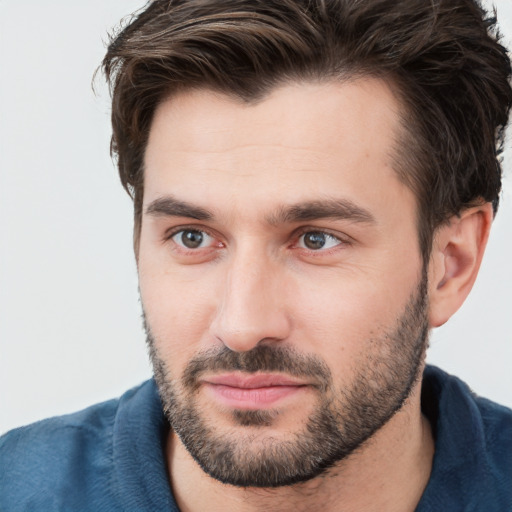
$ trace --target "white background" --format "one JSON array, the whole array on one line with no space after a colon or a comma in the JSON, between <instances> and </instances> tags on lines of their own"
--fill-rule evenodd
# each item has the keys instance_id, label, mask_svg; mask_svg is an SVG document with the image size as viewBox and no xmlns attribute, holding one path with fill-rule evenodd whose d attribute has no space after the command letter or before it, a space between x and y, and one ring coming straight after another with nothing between
<instances>
[{"instance_id":1,"label":"white background","mask_svg":"<svg viewBox=\"0 0 512 512\"><path fill-rule=\"evenodd\" d=\"M109 156L109 116L108 93L100 78L96 97L91 90L91 76L103 57L107 33L120 19L145 3L140 0L89 0L75 3L68 0L0 0L0 432L41 418L72 411L119 394L150 376L138 299L136 273L131 243L132 215L131 202L122 189ZM449 324L434 333L428 360L463 378L480 394L512 406L512 297L512 153L505 162L506 176L502 202L480 276L470 298ZM508 45L512 39L512 1L497 0L498 12Z\"/></svg>"}]
</instances>

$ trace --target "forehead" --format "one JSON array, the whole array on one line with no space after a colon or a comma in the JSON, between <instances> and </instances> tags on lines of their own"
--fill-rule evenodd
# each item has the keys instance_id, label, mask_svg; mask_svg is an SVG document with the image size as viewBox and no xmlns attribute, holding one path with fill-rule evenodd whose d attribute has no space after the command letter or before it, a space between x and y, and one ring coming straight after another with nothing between
<instances>
[{"instance_id":1,"label":"forehead","mask_svg":"<svg viewBox=\"0 0 512 512\"><path fill-rule=\"evenodd\" d=\"M263 210L299 201L317 200L333 194L375 206L403 187L392 167L394 149L400 128L399 104L387 85L376 78L343 82L287 84L276 89L259 102L248 104L222 94L204 90L182 92L161 103L155 112L145 157L145 205L166 194L203 205L210 210L230 208L238 214L246 210Z\"/></svg>"}]
</instances>

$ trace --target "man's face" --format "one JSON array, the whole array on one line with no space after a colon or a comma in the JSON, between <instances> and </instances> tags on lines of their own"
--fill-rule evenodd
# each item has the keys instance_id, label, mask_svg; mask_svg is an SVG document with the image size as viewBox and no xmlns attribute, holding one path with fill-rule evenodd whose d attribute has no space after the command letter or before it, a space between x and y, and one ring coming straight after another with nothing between
<instances>
[{"instance_id":1,"label":"man's face","mask_svg":"<svg viewBox=\"0 0 512 512\"><path fill-rule=\"evenodd\" d=\"M387 87L377 80L337 83L288 85L275 89L264 101L251 105L208 91L189 91L162 103L155 114L145 157L145 194L138 262L141 294L156 378L173 430L203 469L219 480L236 485L253 486L285 485L311 478L350 453L387 423L409 395L423 363L427 329L426 281L418 245L415 196L398 179L392 167L393 149L398 133L398 104Z\"/></svg>"}]
</instances>

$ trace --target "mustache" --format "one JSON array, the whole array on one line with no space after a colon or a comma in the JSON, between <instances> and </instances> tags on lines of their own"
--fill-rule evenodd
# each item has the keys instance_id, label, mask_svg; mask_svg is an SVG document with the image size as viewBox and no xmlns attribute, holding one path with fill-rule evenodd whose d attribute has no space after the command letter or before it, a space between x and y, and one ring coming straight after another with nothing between
<instances>
[{"instance_id":1,"label":"mustache","mask_svg":"<svg viewBox=\"0 0 512 512\"><path fill-rule=\"evenodd\" d=\"M245 352L235 352L224 346L219 349L213 349L200 353L189 362L184 371L182 379L184 386L190 390L198 389L200 377L206 373L217 373L227 371L239 371L247 373L266 372L275 372L287 374L291 376L315 381L320 389L324 391L328 388L332 381L331 371L324 361L315 356L300 353L290 348L262 345Z\"/></svg>"}]
</instances>

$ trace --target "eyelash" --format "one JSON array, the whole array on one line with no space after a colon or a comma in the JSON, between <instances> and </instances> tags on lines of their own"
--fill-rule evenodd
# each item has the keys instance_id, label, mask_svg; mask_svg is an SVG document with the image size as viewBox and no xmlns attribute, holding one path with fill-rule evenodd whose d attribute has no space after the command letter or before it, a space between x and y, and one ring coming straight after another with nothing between
<instances>
[{"instance_id":1,"label":"eyelash","mask_svg":"<svg viewBox=\"0 0 512 512\"><path fill-rule=\"evenodd\" d=\"M346 246L351 245L351 241L346 237L341 237L332 233L328 230L311 227L305 227L294 233L291 247L300 250L306 251L310 254L316 256L328 254L331 252L340 248L339 246ZM329 239L335 239L338 243L333 247L322 250L309 249L306 247L296 247L302 237L305 235L314 233L324 235ZM201 226L193 226L178 226L166 232L164 236L164 242L172 241L173 238L180 233L188 231L203 233L214 239L220 237L211 231ZM185 247L175 242L181 251L186 251L190 253L197 253L201 249L216 248L214 247L209 247L194 249ZM220 242L217 247L220 248L226 244Z\"/></svg>"},{"instance_id":2,"label":"eyelash","mask_svg":"<svg viewBox=\"0 0 512 512\"><path fill-rule=\"evenodd\" d=\"M343 237L338 234L334 234L328 230L311 227L306 227L300 229L294 236L293 246L298 250L307 251L310 256L317 257L324 256L348 246L353 242L346 236ZM338 243L333 247L321 250L315 250L304 247L296 247L302 237L307 234L314 234L323 234L328 239L335 239Z\"/></svg>"},{"instance_id":3,"label":"eyelash","mask_svg":"<svg viewBox=\"0 0 512 512\"><path fill-rule=\"evenodd\" d=\"M164 236L164 242L170 242L174 237L180 233L188 231L194 232L203 233L212 238L219 238L217 235L201 226L202 227L196 226L180 226L172 229L166 232ZM182 246L179 246L181 250L187 250L187 248ZM192 252L196 252L196 249L188 249L188 250ZM175 241L174 244L179 245Z\"/></svg>"}]
</instances>

